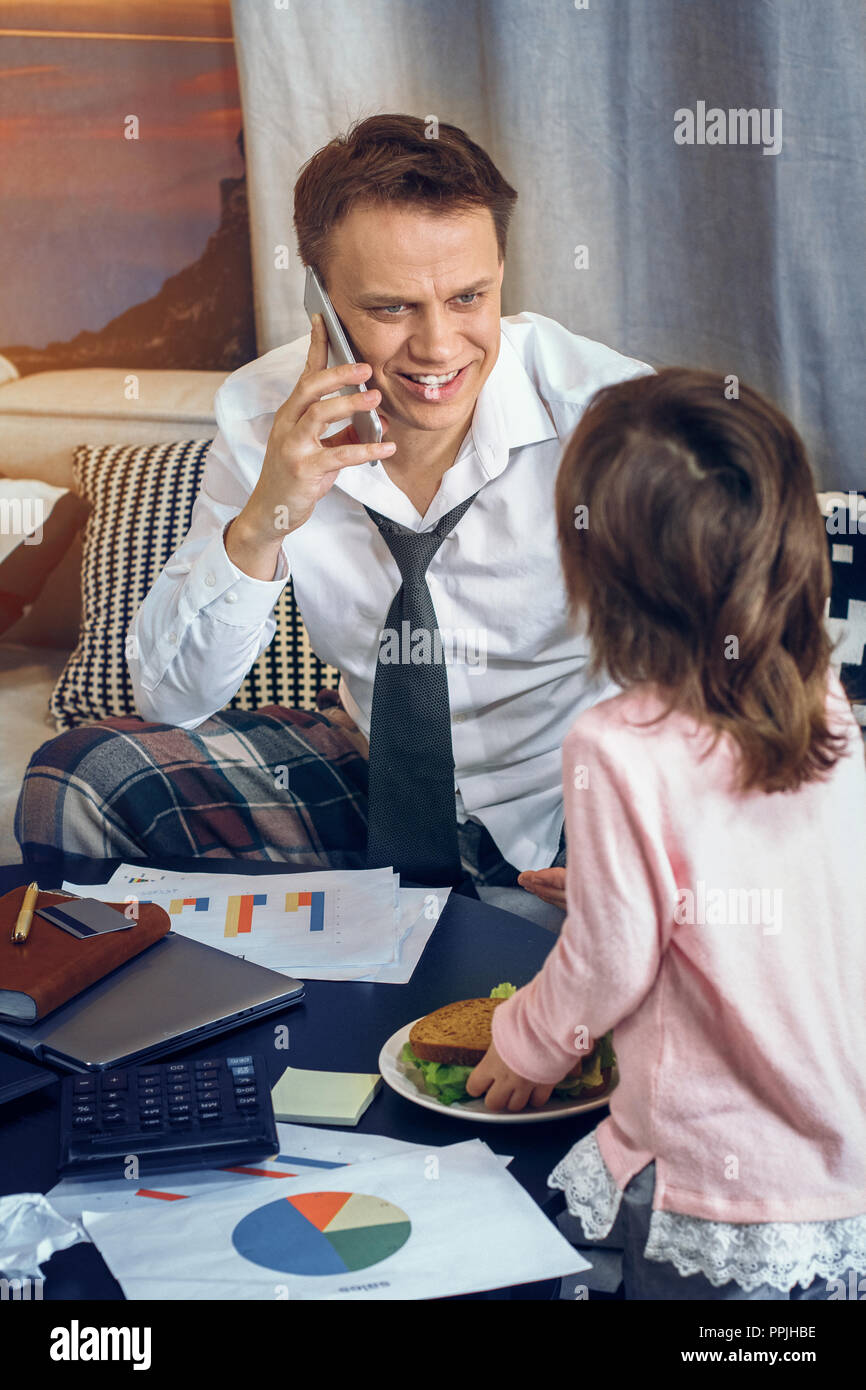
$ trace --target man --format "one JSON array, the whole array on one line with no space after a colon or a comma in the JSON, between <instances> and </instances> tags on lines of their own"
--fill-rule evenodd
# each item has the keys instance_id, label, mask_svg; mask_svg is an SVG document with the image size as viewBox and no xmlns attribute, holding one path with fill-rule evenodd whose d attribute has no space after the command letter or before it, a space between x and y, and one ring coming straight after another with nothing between
<instances>
[{"instance_id":1,"label":"man","mask_svg":"<svg viewBox=\"0 0 866 1390\"><path fill-rule=\"evenodd\" d=\"M96 727L60 737L34 756L23 790L15 829L29 857L49 839L39 823L39 778L62 760L55 746L92 734L100 749L80 759L65 795L81 802L61 816L80 853L96 847L75 829L105 807L97 853L256 853L308 863L393 863L416 882L512 885L519 881L559 909L565 906L560 745L581 709L616 691L584 680L587 639L570 624L558 559L553 491L561 448L596 388L650 369L533 313L499 318L508 220L517 196L484 152L458 128L443 124L432 141L417 117L386 115L369 118L319 151L302 170L294 194L300 259L318 270L360 364L328 369L326 332L318 319L309 338L275 349L231 375L216 395L217 436L211 448L190 531L140 608L132 626L130 671L143 720L170 726L175 743L158 754L198 773L228 729L242 727L240 773L223 758L216 782L186 779L179 803L135 804L135 734L124 720L125 797L112 795L109 757ZM316 655L341 669L340 708L327 716L295 713L261 746L268 718L222 710L275 632L271 611L289 576ZM261 830L259 842L211 833L226 781ZM375 407L388 443L360 445L350 417ZM283 747L289 787L275 791L272 752ZM196 739L197 759L178 741Z\"/></svg>"}]
</instances>

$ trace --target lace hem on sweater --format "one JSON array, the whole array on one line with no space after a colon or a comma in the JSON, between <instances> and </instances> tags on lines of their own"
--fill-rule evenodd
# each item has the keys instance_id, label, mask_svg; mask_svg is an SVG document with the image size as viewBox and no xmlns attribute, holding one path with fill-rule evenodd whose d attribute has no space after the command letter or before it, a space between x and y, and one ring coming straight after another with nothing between
<instances>
[{"instance_id":1,"label":"lace hem on sweater","mask_svg":"<svg viewBox=\"0 0 866 1390\"><path fill-rule=\"evenodd\" d=\"M764 1283L787 1292L798 1283L805 1288L818 1276L828 1280L841 1277L850 1269L866 1272L866 1215L818 1222L729 1223L711 1221L673 1212L652 1211L644 1257L652 1261L671 1263L682 1277L701 1273L715 1288L732 1280L749 1293ZM548 1187L562 1189L570 1213L580 1219L587 1241L600 1239L608 1235L616 1219L623 1195L604 1163L593 1131L573 1146L548 1177Z\"/></svg>"}]
</instances>

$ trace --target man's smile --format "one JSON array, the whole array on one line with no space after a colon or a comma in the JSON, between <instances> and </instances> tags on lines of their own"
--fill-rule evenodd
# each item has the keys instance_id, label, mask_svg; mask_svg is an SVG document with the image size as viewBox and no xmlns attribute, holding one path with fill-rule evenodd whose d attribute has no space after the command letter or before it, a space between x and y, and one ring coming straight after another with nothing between
<instances>
[{"instance_id":1,"label":"man's smile","mask_svg":"<svg viewBox=\"0 0 866 1390\"><path fill-rule=\"evenodd\" d=\"M468 375L470 368L475 364L471 362L444 374L422 373L406 373L399 371L392 373L399 381L402 388L417 399L432 403L450 401L459 393Z\"/></svg>"}]
</instances>

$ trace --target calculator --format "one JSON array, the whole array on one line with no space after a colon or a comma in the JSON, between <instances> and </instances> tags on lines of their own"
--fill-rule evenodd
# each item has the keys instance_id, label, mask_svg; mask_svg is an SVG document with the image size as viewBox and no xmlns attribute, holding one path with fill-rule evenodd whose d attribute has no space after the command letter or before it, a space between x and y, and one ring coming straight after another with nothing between
<instances>
[{"instance_id":1,"label":"calculator","mask_svg":"<svg viewBox=\"0 0 866 1390\"><path fill-rule=\"evenodd\" d=\"M169 1169L215 1167L263 1158L278 1152L278 1142L265 1058L249 1054L174 1062L148 1063L93 1074L68 1077L62 1081L60 1161L57 1168L62 1176L110 1175L121 1178L131 1157L138 1159L138 1172L152 1173Z\"/></svg>"}]
</instances>

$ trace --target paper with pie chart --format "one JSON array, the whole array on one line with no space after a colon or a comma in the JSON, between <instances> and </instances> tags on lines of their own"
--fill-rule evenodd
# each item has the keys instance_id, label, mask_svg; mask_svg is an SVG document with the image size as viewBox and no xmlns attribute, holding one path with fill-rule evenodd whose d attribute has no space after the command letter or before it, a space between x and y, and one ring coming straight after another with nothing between
<instances>
[{"instance_id":1,"label":"paper with pie chart","mask_svg":"<svg viewBox=\"0 0 866 1390\"><path fill-rule=\"evenodd\" d=\"M540 1281L579 1272L589 1267L485 1143L474 1140L424 1152L417 1150L272 1183L255 1181L199 1194L194 1201L139 1202L122 1210L83 1211L84 1226L128 1299L193 1300L391 1300L439 1297Z\"/></svg>"}]
</instances>

